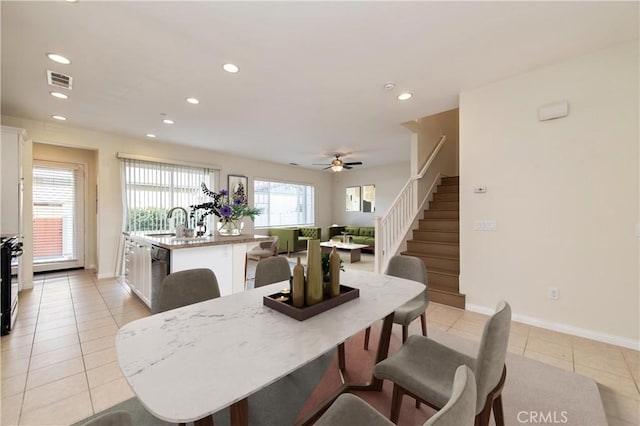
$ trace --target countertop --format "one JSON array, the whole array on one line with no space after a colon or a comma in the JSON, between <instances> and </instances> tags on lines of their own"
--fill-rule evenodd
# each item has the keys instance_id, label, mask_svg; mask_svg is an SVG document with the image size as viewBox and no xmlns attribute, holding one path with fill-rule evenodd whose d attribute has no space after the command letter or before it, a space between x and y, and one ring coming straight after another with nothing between
<instances>
[{"instance_id":1,"label":"countertop","mask_svg":"<svg viewBox=\"0 0 640 426\"><path fill-rule=\"evenodd\" d=\"M148 243L162 247L170 250L201 247L218 245L260 242L273 237L261 235L256 235L242 234L238 236L221 236L217 235L200 237L182 238L177 238L171 235L166 231L142 231L138 232L123 232L123 234L130 237L136 241L143 243Z\"/></svg>"}]
</instances>

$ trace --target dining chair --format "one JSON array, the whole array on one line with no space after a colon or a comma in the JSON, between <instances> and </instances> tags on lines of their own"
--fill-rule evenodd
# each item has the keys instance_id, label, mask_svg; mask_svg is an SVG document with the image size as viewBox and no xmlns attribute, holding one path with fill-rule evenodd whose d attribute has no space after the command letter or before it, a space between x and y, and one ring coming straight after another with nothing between
<instances>
[{"instance_id":1,"label":"dining chair","mask_svg":"<svg viewBox=\"0 0 640 426\"><path fill-rule=\"evenodd\" d=\"M391 258L386 273L384 274L416 281L423 283L426 287L425 291L397 309L394 314L393 322L402 325L402 340L403 344L406 342L408 334L408 327L416 318L421 317L422 335L427 337L426 318L426 309L428 305L428 284L427 271L424 262L419 258L410 256L398 255ZM369 326L365 331L364 349L368 350L371 329Z\"/></svg>"},{"instance_id":2,"label":"dining chair","mask_svg":"<svg viewBox=\"0 0 640 426\"><path fill-rule=\"evenodd\" d=\"M426 421L423 426L473 426L476 409L476 384L473 372L467 366L461 365L455 370L450 399L440 410ZM341 395L315 424L317 426L393 426L394 424L368 404L356 396L347 393Z\"/></svg>"},{"instance_id":3,"label":"dining chair","mask_svg":"<svg viewBox=\"0 0 640 426\"><path fill-rule=\"evenodd\" d=\"M254 283L254 288L257 288L266 285L282 281L288 281L291 276L291 268L286 258L278 256L274 257L269 257L259 261L256 267Z\"/></svg>"},{"instance_id":4,"label":"dining chair","mask_svg":"<svg viewBox=\"0 0 640 426\"><path fill-rule=\"evenodd\" d=\"M506 377L506 368L505 363L511 320L511 309L508 303L502 301L496 306L496 311L485 324L477 355L474 357L458 351L429 338L420 336L411 336L397 353L376 365L373 372L376 378L389 380L394 383L390 420L394 423L398 422L402 397L406 394L436 409L443 407L451 397L451 384L454 372L459 365L466 365L474 372L477 386L477 394L475 426L487 426L493 409L496 426L504 426L504 420L501 393Z\"/></svg>"},{"instance_id":5,"label":"dining chair","mask_svg":"<svg viewBox=\"0 0 640 426\"><path fill-rule=\"evenodd\" d=\"M207 300L220 297L219 285L214 272L206 268L198 268L175 272L168 275L162 282L158 298L158 302L157 311L152 313L162 312Z\"/></svg>"},{"instance_id":6,"label":"dining chair","mask_svg":"<svg viewBox=\"0 0 640 426\"><path fill-rule=\"evenodd\" d=\"M82 424L81 426L132 426L133 424L132 418L129 412L120 410L100 415L87 422Z\"/></svg>"},{"instance_id":7,"label":"dining chair","mask_svg":"<svg viewBox=\"0 0 640 426\"><path fill-rule=\"evenodd\" d=\"M272 240L263 241L257 246L247 252L245 260L245 291L246 289L246 281L248 265L249 260L259 261L265 258L274 256L278 256L279 237L274 235Z\"/></svg>"}]
</instances>

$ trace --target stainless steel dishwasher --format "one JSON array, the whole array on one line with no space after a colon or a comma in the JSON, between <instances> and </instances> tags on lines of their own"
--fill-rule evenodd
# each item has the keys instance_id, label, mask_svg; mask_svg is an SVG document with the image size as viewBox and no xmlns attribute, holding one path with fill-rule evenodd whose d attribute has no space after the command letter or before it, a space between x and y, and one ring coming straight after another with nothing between
<instances>
[{"instance_id":1,"label":"stainless steel dishwasher","mask_svg":"<svg viewBox=\"0 0 640 426\"><path fill-rule=\"evenodd\" d=\"M158 313L158 298L161 285L164 279L170 272L170 250L155 245L151 245L151 310L152 314Z\"/></svg>"}]
</instances>

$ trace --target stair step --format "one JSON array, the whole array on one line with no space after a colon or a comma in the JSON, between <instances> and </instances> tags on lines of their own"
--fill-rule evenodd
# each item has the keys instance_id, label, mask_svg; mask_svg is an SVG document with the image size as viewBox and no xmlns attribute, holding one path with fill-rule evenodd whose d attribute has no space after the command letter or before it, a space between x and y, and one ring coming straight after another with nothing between
<instances>
[{"instance_id":1,"label":"stair step","mask_svg":"<svg viewBox=\"0 0 640 426\"><path fill-rule=\"evenodd\" d=\"M459 219L459 211L439 210L424 210L424 219Z\"/></svg>"},{"instance_id":2,"label":"stair step","mask_svg":"<svg viewBox=\"0 0 640 426\"><path fill-rule=\"evenodd\" d=\"M466 297L464 294L449 292L448 291L430 287L428 291L429 291L429 301L432 302L443 304L461 309L465 309L465 305Z\"/></svg>"},{"instance_id":3,"label":"stair step","mask_svg":"<svg viewBox=\"0 0 640 426\"><path fill-rule=\"evenodd\" d=\"M455 293L459 293L459 275L454 273L435 269L433 268L428 270L428 282L430 287L441 289L451 292Z\"/></svg>"},{"instance_id":4,"label":"stair step","mask_svg":"<svg viewBox=\"0 0 640 426\"><path fill-rule=\"evenodd\" d=\"M456 177L448 177L442 178L441 184L444 185L459 185L459 176L454 176Z\"/></svg>"},{"instance_id":5,"label":"stair step","mask_svg":"<svg viewBox=\"0 0 640 426\"><path fill-rule=\"evenodd\" d=\"M410 240L407 243L407 251L415 252L430 255L451 257L454 258L459 259L459 245L456 243Z\"/></svg>"},{"instance_id":6,"label":"stair step","mask_svg":"<svg viewBox=\"0 0 640 426\"><path fill-rule=\"evenodd\" d=\"M419 231L444 231L459 232L459 221L456 219L423 219L419 221Z\"/></svg>"},{"instance_id":7,"label":"stair step","mask_svg":"<svg viewBox=\"0 0 640 426\"><path fill-rule=\"evenodd\" d=\"M454 274L459 274L459 259L455 257L451 256L443 256L420 253L407 250L401 253L403 255L413 256L421 259L425 264L428 271L432 269L442 270Z\"/></svg>"},{"instance_id":8,"label":"stair step","mask_svg":"<svg viewBox=\"0 0 640 426\"><path fill-rule=\"evenodd\" d=\"M438 185L437 188L436 192L439 193L459 193L459 185Z\"/></svg>"},{"instance_id":9,"label":"stair step","mask_svg":"<svg viewBox=\"0 0 640 426\"><path fill-rule=\"evenodd\" d=\"M459 202L457 201L430 201L429 204L429 210L450 210L459 211Z\"/></svg>"},{"instance_id":10,"label":"stair step","mask_svg":"<svg viewBox=\"0 0 640 426\"><path fill-rule=\"evenodd\" d=\"M447 231L433 231L413 230L413 239L419 241L449 242L455 243L459 243L459 232Z\"/></svg>"},{"instance_id":11,"label":"stair step","mask_svg":"<svg viewBox=\"0 0 640 426\"><path fill-rule=\"evenodd\" d=\"M436 201L459 201L459 195L456 191L456 193L450 192L446 192L442 193L435 193L434 196L433 200Z\"/></svg>"}]
</instances>

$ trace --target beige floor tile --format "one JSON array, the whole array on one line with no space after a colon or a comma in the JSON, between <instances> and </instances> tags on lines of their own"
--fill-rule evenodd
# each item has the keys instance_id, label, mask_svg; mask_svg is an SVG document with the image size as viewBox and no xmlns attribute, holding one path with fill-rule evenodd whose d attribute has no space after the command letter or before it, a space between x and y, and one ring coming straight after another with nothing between
<instances>
[{"instance_id":1,"label":"beige floor tile","mask_svg":"<svg viewBox=\"0 0 640 426\"><path fill-rule=\"evenodd\" d=\"M80 333L90 330L107 326L112 325L117 327L115 320L110 316L106 317L96 319L78 322L77 326Z\"/></svg>"},{"instance_id":2,"label":"beige floor tile","mask_svg":"<svg viewBox=\"0 0 640 426\"><path fill-rule=\"evenodd\" d=\"M25 395L23 405L23 413L35 410L46 406L69 397L88 390L86 374L84 372L64 378L54 382L25 391Z\"/></svg>"},{"instance_id":3,"label":"beige floor tile","mask_svg":"<svg viewBox=\"0 0 640 426\"><path fill-rule=\"evenodd\" d=\"M31 346L34 339L34 335L12 336L10 333L9 335L3 336L0 341L0 344L2 348L2 351L11 350L22 347L27 346Z\"/></svg>"},{"instance_id":4,"label":"beige floor tile","mask_svg":"<svg viewBox=\"0 0 640 426\"><path fill-rule=\"evenodd\" d=\"M1 365L2 377L4 379L24 374L28 371L30 360L30 358L9 358L5 359L4 356L1 361Z\"/></svg>"},{"instance_id":5,"label":"beige floor tile","mask_svg":"<svg viewBox=\"0 0 640 426\"><path fill-rule=\"evenodd\" d=\"M76 313L76 318L88 316L90 314L96 314L102 312L109 312L107 305L104 303L94 303L96 304L74 306L74 309Z\"/></svg>"},{"instance_id":6,"label":"beige floor tile","mask_svg":"<svg viewBox=\"0 0 640 426\"><path fill-rule=\"evenodd\" d=\"M21 311L20 314L17 319L15 323L15 327L18 328L22 327L35 325L37 322L37 317L29 318L26 319L22 317Z\"/></svg>"},{"instance_id":7,"label":"beige floor tile","mask_svg":"<svg viewBox=\"0 0 640 426\"><path fill-rule=\"evenodd\" d=\"M549 340L544 340L539 337L532 334L527 341L525 352L529 350L542 354L550 356L571 362L573 361L573 355L571 345L567 346L563 344L558 344Z\"/></svg>"},{"instance_id":8,"label":"beige floor tile","mask_svg":"<svg viewBox=\"0 0 640 426\"><path fill-rule=\"evenodd\" d=\"M572 336L570 335L536 327L530 327L529 337L530 339L534 338L537 340L542 340L571 348L572 346Z\"/></svg>"},{"instance_id":9,"label":"beige floor tile","mask_svg":"<svg viewBox=\"0 0 640 426\"><path fill-rule=\"evenodd\" d=\"M1 398L5 398L13 395L20 394L24 393L27 373L22 374L7 378L2 378L0 390Z\"/></svg>"},{"instance_id":10,"label":"beige floor tile","mask_svg":"<svg viewBox=\"0 0 640 426\"><path fill-rule=\"evenodd\" d=\"M92 320L104 318L112 318L111 313L106 306L99 310L91 312L81 313L76 314L76 321L79 323Z\"/></svg>"},{"instance_id":11,"label":"beige floor tile","mask_svg":"<svg viewBox=\"0 0 640 426\"><path fill-rule=\"evenodd\" d=\"M484 326L484 322L476 321L470 321L463 317L454 323L451 328L455 328L455 329L463 331L476 335L481 336L483 332Z\"/></svg>"},{"instance_id":12,"label":"beige floor tile","mask_svg":"<svg viewBox=\"0 0 640 426\"><path fill-rule=\"evenodd\" d=\"M458 320L462 317L463 311L458 309L450 308L443 306L438 306L433 311L429 313L428 317L441 323L446 324L450 326L454 324Z\"/></svg>"},{"instance_id":13,"label":"beige floor tile","mask_svg":"<svg viewBox=\"0 0 640 426\"><path fill-rule=\"evenodd\" d=\"M84 355L85 367L87 369L92 369L111 362L116 360L117 358L115 347L111 347L109 348Z\"/></svg>"},{"instance_id":14,"label":"beige floor tile","mask_svg":"<svg viewBox=\"0 0 640 426\"><path fill-rule=\"evenodd\" d=\"M134 394L124 378L120 378L90 390L95 412L99 412L114 405L124 401L134 396Z\"/></svg>"},{"instance_id":15,"label":"beige floor tile","mask_svg":"<svg viewBox=\"0 0 640 426\"><path fill-rule=\"evenodd\" d=\"M592 378L598 382L598 384L613 391L620 393L632 398L640 398L640 395L636 386L632 379L622 377L599 370L577 364L574 367L576 373Z\"/></svg>"},{"instance_id":16,"label":"beige floor tile","mask_svg":"<svg viewBox=\"0 0 640 426\"><path fill-rule=\"evenodd\" d=\"M70 334L63 336L59 337L41 341L34 343L32 355L38 355L71 346L76 345L80 343L79 339L78 334Z\"/></svg>"},{"instance_id":17,"label":"beige floor tile","mask_svg":"<svg viewBox=\"0 0 640 426\"><path fill-rule=\"evenodd\" d=\"M38 425L69 425L80 421L92 415L93 411L89 391L82 392L55 402L49 405L31 411L23 412L20 422L21 425L37 426Z\"/></svg>"},{"instance_id":18,"label":"beige floor tile","mask_svg":"<svg viewBox=\"0 0 640 426\"><path fill-rule=\"evenodd\" d=\"M32 346L24 346L14 349L10 349L2 352L2 359L8 359L27 358L31 356Z\"/></svg>"},{"instance_id":19,"label":"beige floor tile","mask_svg":"<svg viewBox=\"0 0 640 426\"><path fill-rule=\"evenodd\" d=\"M43 313L38 316L38 323L41 325L51 321L55 321L67 319L76 317L73 309L68 309L68 310L51 313Z\"/></svg>"},{"instance_id":20,"label":"beige floor tile","mask_svg":"<svg viewBox=\"0 0 640 426\"><path fill-rule=\"evenodd\" d=\"M77 344L69 346L37 355L33 356L32 355L30 369L33 370L46 367L60 362L79 357L82 355L80 345Z\"/></svg>"},{"instance_id":21,"label":"beige floor tile","mask_svg":"<svg viewBox=\"0 0 640 426\"><path fill-rule=\"evenodd\" d=\"M524 353L525 347L523 346L513 345L510 343L509 342L507 349L508 352L518 355L522 356Z\"/></svg>"},{"instance_id":22,"label":"beige floor tile","mask_svg":"<svg viewBox=\"0 0 640 426\"><path fill-rule=\"evenodd\" d=\"M45 331L66 327L73 326L75 327L76 322L75 318L72 314L72 316L55 320L43 320L39 318L37 325L36 336L40 334Z\"/></svg>"},{"instance_id":23,"label":"beige floor tile","mask_svg":"<svg viewBox=\"0 0 640 426\"><path fill-rule=\"evenodd\" d=\"M90 388L94 388L115 380L119 378L123 378L119 367L117 361L115 361L96 368L87 370L87 376Z\"/></svg>"},{"instance_id":24,"label":"beige floor tile","mask_svg":"<svg viewBox=\"0 0 640 426\"><path fill-rule=\"evenodd\" d=\"M35 334L34 343L38 343L43 341L74 334L77 334L77 328L75 324L48 330L44 330Z\"/></svg>"},{"instance_id":25,"label":"beige floor tile","mask_svg":"<svg viewBox=\"0 0 640 426\"><path fill-rule=\"evenodd\" d=\"M79 333L81 342L86 342L100 338L111 336L115 336L118 331L118 326L113 321L113 324L108 325L101 327L83 331Z\"/></svg>"},{"instance_id":26,"label":"beige floor tile","mask_svg":"<svg viewBox=\"0 0 640 426\"><path fill-rule=\"evenodd\" d=\"M463 316L462 314L461 320L463 320L469 322L473 322L481 324L483 326L488 321L489 317L489 316L482 314L474 312L468 311L463 311Z\"/></svg>"},{"instance_id":27,"label":"beige floor tile","mask_svg":"<svg viewBox=\"0 0 640 426\"><path fill-rule=\"evenodd\" d=\"M23 394L17 394L6 398L2 398L1 402L2 406L0 412L0 423L4 426L13 426L18 424L23 397Z\"/></svg>"},{"instance_id":28,"label":"beige floor tile","mask_svg":"<svg viewBox=\"0 0 640 426\"><path fill-rule=\"evenodd\" d=\"M533 359L544 363L573 373L574 371L572 362L541 353L538 353L527 348L524 352L524 356L527 358Z\"/></svg>"},{"instance_id":29,"label":"beige floor tile","mask_svg":"<svg viewBox=\"0 0 640 426\"><path fill-rule=\"evenodd\" d=\"M623 394L603 386L599 386L600 393L606 413L624 420L636 425L640 424L640 399L631 398Z\"/></svg>"},{"instance_id":30,"label":"beige floor tile","mask_svg":"<svg viewBox=\"0 0 640 426\"><path fill-rule=\"evenodd\" d=\"M118 326L121 328L128 323L144 317L150 316L150 312L142 312L140 313L133 313L122 315L114 315L114 318Z\"/></svg>"},{"instance_id":31,"label":"beige floor tile","mask_svg":"<svg viewBox=\"0 0 640 426\"><path fill-rule=\"evenodd\" d=\"M510 333L508 343L515 346L524 348L526 345L528 339L527 335L518 333Z\"/></svg>"},{"instance_id":32,"label":"beige floor tile","mask_svg":"<svg viewBox=\"0 0 640 426\"><path fill-rule=\"evenodd\" d=\"M612 354L602 355L586 354L579 349L581 348L576 348L574 351L574 363L577 365L581 365L601 370L624 377L631 378L631 373L621 353L615 354L618 356L613 356Z\"/></svg>"},{"instance_id":33,"label":"beige floor tile","mask_svg":"<svg viewBox=\"0 0 640 426\"><path fill-rule=\"evenodd\" d=\"M450 334L455 335L462 338L473 341L478 342L481 340L481 335L479 335L462 330L456 329L452 327L447 330L447 333Z\"/></svg>"},{"instance_id":34,"label":"beige floor tile","mask_svg":"<svg viewBox=\"0 0 640 426\"><path fill-rule=\"evenodd\" d=\"M428 317L427 320L427 328L428 330L432 328L444 331L447 331L450 327L449 325L439 322Z\"/></svg>"},{"instance_id":35,"label":"beige floor tile","mask_svg":"<svg viewBox=\"0 0 640 426\"><path fill-rule=\"evenodd\" d=\"M27 389L30 389L50 383L79 373L84 372L84 364L82 356L59 362L49 366L37 369L31 369L28 374L27 383Z\"/></svg>"},{"instance_id":36,"label":"beige floor tile","mask_svg":"<svg viewBox=\"0 0 640 426\"><path fill-rule=\"evenodd\" d=\"M81 343L82 351L84 355L99 351L113 347L115 347L115 336L108 336Z\"/></svg>"},{"instance_id":37,"label":"beige floor tile","mask_svg":"<svg viewBox=\"0 0 640 426\"><path fill-rule=\"evenodd\" d=\"M27 326L16 327L12 327L11 331L10 332L14 337L26 335L32 335L35 333L36 329L36 325L34 322L34 324Z\"/></svg>"}]
</instances>

